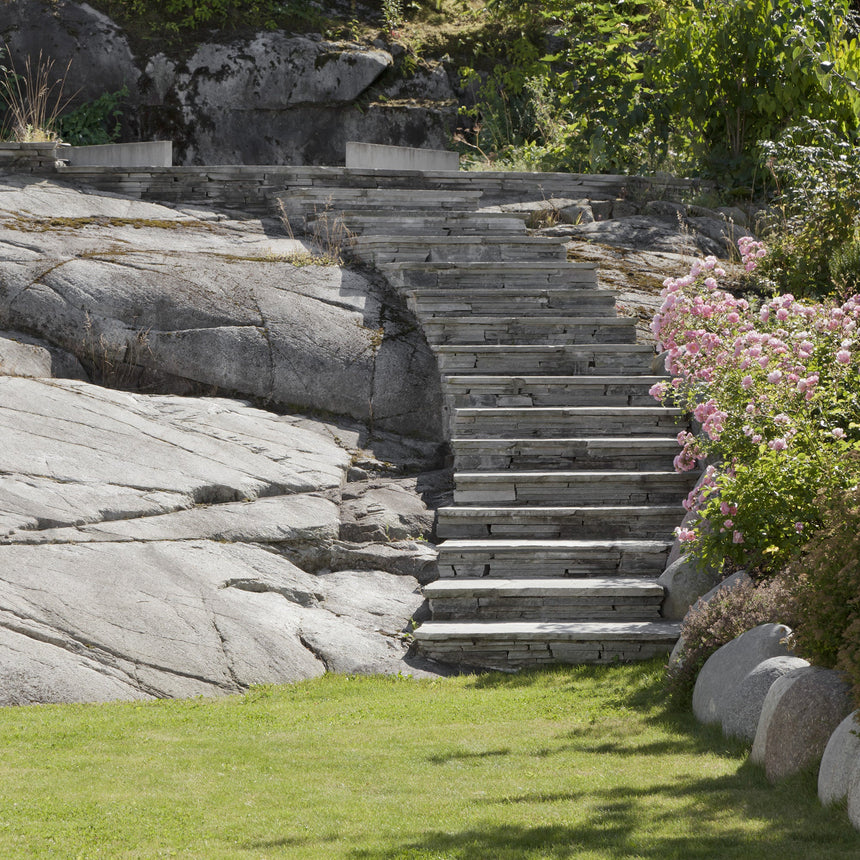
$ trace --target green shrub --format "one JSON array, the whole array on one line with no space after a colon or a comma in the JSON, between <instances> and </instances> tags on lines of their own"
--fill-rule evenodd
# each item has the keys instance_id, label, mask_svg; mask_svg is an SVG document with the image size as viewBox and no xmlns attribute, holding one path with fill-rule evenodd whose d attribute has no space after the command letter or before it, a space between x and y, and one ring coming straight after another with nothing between
<instances>
[{"instance_id":1,"label":"green shrub","mask_svg":"<svg viewBox=\"0 0 860 860\"><path fill-rule=\"evenodd\" d=\"M855 140L834 120L822 121L806 118L789 128L776 140L762 142L762 158L778 184L779 194L774 203L775 216L764 226L770 250L757 272L766 289L792 293L796 298L821 297L837 291L845 298L853 291L843 293L834 279L832 263L836 257L837 274L841 276L852 267L848 256L840 263L839 255L853 238L860 214L860 159Z\"/></svg>"},{"instance_id":2,"label":"green shrub","mask_svg":"<svg viewBox=\"0 0 860 860\"><path fill-rule=\"evenodd\" d=\"M105 93L101 96L80 106L74 110L60 117L57 122L57 129L63 141L78 146L104 144L115 142L119 137L121 128L120 121L122 115L121 100L128 96L128 90L125 86L114 93Z\"/></svg>"},{"instance_id":3,"label":"green shrub","mask_svg":"<svg viewBox=\"0 0 860 860\"><path fill-rule=\"evenodd\" d=\"M821 58L844 54L849 4L844 0L699 0L668 3L657 38L657 53L648 71L657 98L655 108L664 137L673 135L708 172L723 177L728 173L748 183L755 168L757 141L776 137L790 119L801 116L837 120L843 127L857 127L850 87L822 71ZM823 67L833 71L835 63Z\"/></svg>"},{"instance_id":4,"label":"green shrub","mask_svg":"<svg viewBox=\"0 0 860 860\"><path fill-rule=\"evenodd\" d=\"M860 293L860 240L853 237L840 246L836 250L831 256L829 261L830 277L834 287L839 295L846 296Z\"/></svg>"},{"instance_id":5,"label":"green shrub","mask_svg":"<svg viewBox=\"0 0 860 860\"><path fill-rule=\"evenodd\" d=\"M829 513L827 526L814 537L796 561L792 563L781 577L790 593L795 616L793 626L796 651L815 664L843 670L852 683L855 700L860 707L860 490L855 489L835 504Z\"/></svg>"},{"instance_id":6,"label":"green shrub","mask_svg":"<svg viewBox=\"0 0 860 860\"><path fill-rule=\"evenodd\" d=\"M681 633L683 642L678 661L667 669L667 686L674 698L681 700L689 699L699 672L709 656L722 646L748 630L765 623L781 623L793 627L794 621L793 610L794 604L786 585L777 579L757 585L751 581L743 581L718 593L705 605L696 605L689 611L682 624Z\"/></svg>"}]
</instances>

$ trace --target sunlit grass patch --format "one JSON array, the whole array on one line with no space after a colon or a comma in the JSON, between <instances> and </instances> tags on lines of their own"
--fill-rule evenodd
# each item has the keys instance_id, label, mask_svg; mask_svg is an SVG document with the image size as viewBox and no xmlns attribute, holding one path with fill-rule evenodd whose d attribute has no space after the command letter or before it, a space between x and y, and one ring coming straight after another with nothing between
<instances>
[{"instance_id":1,"label":"sunlit grass patch","mask_svg":"<svg viewBox=\"0 0 860 860\"><path fill-rule=\"evenodd\" d=\"M843 810L823 810L817 803L813 776L807 774L773 789L746 759L747 748L695 723L690 715L667 710L658 663L612 668L568 668L516 675L498 674L420 681L400 678L331 676L290 686L254 688L245 697L88 706L46 706L0 710L0 857L250 857L486 860L490 858L718 858L723 857L846 858L859 856L860 835L850 828Z\"/></svg>"}]
</instances>

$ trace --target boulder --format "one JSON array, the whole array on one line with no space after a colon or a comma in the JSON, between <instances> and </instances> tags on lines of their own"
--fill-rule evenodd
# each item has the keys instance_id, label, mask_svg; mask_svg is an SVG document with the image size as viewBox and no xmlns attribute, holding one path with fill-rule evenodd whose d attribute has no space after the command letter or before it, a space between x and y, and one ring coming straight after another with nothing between
<instances>
[{"instance_id":1,"label":"boulder","mask_svg":"<svg viewBox=\"0 0 860 860\"><path fill-rule=\"evenodd\" d=\"M171 47L170 56L138 41L133 55L127 37L114 22L85 3L60 0L48 4L40 0L25 0L0 4L0 26L15 64L22 67L27 54L35 59L40 51L56 61L55 72L60 73L71 58L65 91L73 106L128 86L124 119L125 133L133 139L172 139L175 164L343 164L348 139L445 149L456 126L458 103L444 65L425 63L413 74L393 71L395 46L330 41L319 37L268 30L223 44L214 41Z\"/></svg>"},{"instance_id":2,"label":"boulder","mask_svg":"<svg viewBox=\"0 0 860 860\"><path fill-rule=\"evenodd\" d=\"M107 92L114 92L125 86L134 89L141 75L126 37L118 26L105 15L85 3L57 0L49 5L41 0L17 0L17 2L0 4L0 27L12 61L18 72L22 72L27 58L35 65L40 55L54 59L54 76L60 76L68 68L65 78L64 99L73 98L72 105L97 98Z\"/></svg>"},{"instance_id":3,"label":"boulder","mask_svg":"<svg viewBox=\"0 0 860 860\"><path fill-rule=\"evenodd\" d=\"M742 585L745 586L752 584L752 580L745 570L740 570L724 579L700 597L696 604L704 605L711 601L715 596Z\"/></svg>"},{"instance_id":4,"label":"boulder","mask_svg":"<svg viewBox=\"0 0 860 860\"><path fill-rule=\"evenodd\" d=\"M724 701L720 702L721 721L724 734L729 737L737 737L752 742L755 737L764 701L771 686L779 678L793 671L810 665L806 660L791 656L777 656L765 660L757 665L744 677L732 687L727 689Z\"/></svg>"},{"instance_id":5,"label":"boulder","mask_svg":"<svg viewBox=\"0 0 860 860\"><path fill-rule=\"evenodd\" d=\"M764 624L745 632L713 653L702 667L695 684L692 703L695 716L702 723L721 723L725 715L726 692L736 688L757 665L770 658L791 655L784 641L791 630L784 625Z\"/></svg>"},{"instance_id":6,"label":"boulder","mask_svg":"<svg viewBox=\"0 0 860 860\"><path fill-rule=\"evenodd\" d=\"M677 222L664 217L643 215L637 215L623 218L602 220L576 225L561 225L545 230L544 235L563 237L568 236L576 239L615 246L633 250L661 251L678 254L688 254L711 253L725 255L725 247L707 237L683 231Z\"/></svg>"},{"instance_id":7,"label":"boulder","mask_svg":"<svg viewBox=\"0 0 860 860\"><path fill-rule=\"evenodd\" d=\"M849 819L855 829L860 830L860 761L855 760L849 774L848 781L847 804L847 811Z\"/></svg>"},{"instance_id":8,"label":"boulder","mask_svg":"<svg viewBox=\"0 0 860 860\"><path fill-rule=\"evenodd\" d=\"M671 620L682 620L695 601L718 584L718 572L687 556L683 556L667 567L657 581L664 589L665 595L661 610L662 617Z\"/></svg>"},{"instance_id":9,"label":"boulder","mask_svg":"<svg viewBox=\"0 0 860 860\"><path fill-rule=\"evenodd\" d=\"M818 796L821 803L825 805L846 801L849 791L852 771L860 767L860 711L852 711L837 727L827 742L821 761L818 777Z\"/></svg>"},{"instance_id":10,"label":"boulder","mask_svg":"<svg viewBox=\"0 0 860 860\"><path fill-rule=\"evenodd\" d=\"M850 691L842 676L834 670L811 666L797 669L777 679L772 685L765 698L751 753L751 761L763 765L768 780L775 782L810 767L818 765L829 739L840 723L853 709Z\"/></svg>"}]
</instances>

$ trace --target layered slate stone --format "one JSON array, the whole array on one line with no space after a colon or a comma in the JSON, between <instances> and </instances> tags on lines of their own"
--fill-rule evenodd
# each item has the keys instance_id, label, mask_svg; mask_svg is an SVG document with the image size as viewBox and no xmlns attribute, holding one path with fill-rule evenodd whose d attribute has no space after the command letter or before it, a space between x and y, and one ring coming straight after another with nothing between
<instances>
[{"instance_id":1,"label":"layered slate stone","mask_svg":"<svg viewBox=\"0 0 860 860\"><path fill-rule=\"evenodd\" d=\"M414 632L419 651L439 659L465 665L505 668L552 662L607 662L647 658L668 652L677 639L679 625L663 621L659 611L665 593L656 580L666 565L672 531L684 515L681 503L696 477L674 473L675 437L687 420L679 411L656 406L647 391L659 379L649 371L654 349L636 343L635 324L617 316L612 293L598 289L594 265L568 263L563 242L528 235L523 218L478 209L479 199L456 190L446 199L431 191L413 190L411 200L382 172L385 188L326 188L328 216L341 217L356 258L379 269L415 312L439 364L455 468L453 505L438 510L439 580L425 585L433 617ZM293 219L304 212L309 233L318 225L321 188L285 202Z\"/></svg>"}]
</instances>

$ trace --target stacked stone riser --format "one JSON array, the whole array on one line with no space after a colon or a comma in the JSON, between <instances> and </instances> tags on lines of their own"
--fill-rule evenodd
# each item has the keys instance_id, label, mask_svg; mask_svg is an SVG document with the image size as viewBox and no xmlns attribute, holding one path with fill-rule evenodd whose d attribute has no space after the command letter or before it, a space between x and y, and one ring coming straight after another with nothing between
<instances>
[{"instance_id":1,"label":"stacked stone riser","mask_svg":"<svg viewBox=\"0 0 860 860\"><path fill-rule=\"evenodd\" d=\"M438 512L437 533L441 538L594 539L614 540L631 538L660 539L672 534L672 530L683 518L685 511L681 505L649 506L642 507L618 506L603 507L593 506L500 507L480 506L445 508Z\"/></svg>"},{"instance_id":2,"label":"stacked stone riser","mask_svg":"<svg viewBox=\"0 0 860 860\"><path fill-rule=\"evenodd\" d=\"M431 262L435 260L454 261L496 262L538 259L564 259L566 252L563 245L550 240L514 236L501 238L492 237L436 236L429 237L419 236L396 235L392 236L357 236L351 243L352 254L360 261L377 266L383 263L406 262Z\"/></svg>"},{"instance_id":3,"label":"stacked stone riser","mask_svg":"<svg viewBox=\"0 0 860 860\"><path fill-rule=\"evenodd\" d=\"M511 505L518 506L566 504L570 505L593 504L605 506L622 505L638 506L671 504L686 495L695 484L697 476L691 473L659 472L643 472L628 473L604 472L547 472L457 473L455 477L454 503L458 505Z\"/></svg>"},{"instance_id":4,"label":"stacked stone riser","mask_svg":"<svg viewBox=\"0 0 860 860\"><path fill-rule=\"evenodd\" d=\"M666 541L645 540L605 541L545 541L542 548L536 550L528 541L480 540L467 541L447 540L440 549L438 564L441 583L449 579L513 578L522 579L618 577L656 577L664 570L671 544ZM658 586L654 590L662 595L662 590Z\"/></svg>"},{"instance_id":5,"label":"stacked stone riser","mask_svg":"<svg viewBox=\"0 0 860 860\"><path fill-rule=\"evenodd\" d=\"M660 607L663 598L662 594L655 598L632 597L625 603L622 597L610 602L599 599L566 600L556 596L529 598L519 596L492 599L458 598L439 600L430 599L430 609L435 620L455 620L459 618L473 618L479 620L593 621L598 620L611 621L660 619Z\"/></svg>"},{"instance_id":6,"label":"stacked stone riser","mask_svg":"<svg viewBox=\"0 0 860 860\"><path fill-rule=\"evenodd\" d=\"M407 294L407 305L420 317L429 321L441 317L448 318L462 316L557 316L574 312L594 316L616 317L615 299L604 291L584 289L576 290L550 290L546 289L522 290L518 292L493 289L464 291L440 290L413 290Z\"/></svg>"},{"instance_id":7,"label":"stacked stone riser","mask_svg":"<svg viewBox=\"0 0 860 860\"><path fill-rule=\"evenodd\" d=\"M624 470L629 471L670 470L679 449L675 440L643 437L622 440L593 438L575 439L512 439L465 438L453 439L451 443L455 471L502 471L524 471L546 469Z\"/></svg>"},{"instance_id":8,"label":"stacked stone riser","mask_svg":"<svg viewBox=\"0 0 860 860\"><path fill-rule=\"evenodd\" d=\"M347 211L334 216L343 218L352 236L405 234L443 236L481 236L488 233L522 235L523 219L499 214L489 214L479 217L466 217L462 212L453 212L447 216L428 215L419 217L398 213L384 216L356 211ZM311 232L318 222L332 222L333 215L324 212L309 217L305 220Z\"/></svg>"},{"instance_id":9,"label":"stacked stone riser","mask_svg":"<svg viewBox=\"0 0 860 860\"><path fill-rule=\"evenodd\" d=\"M520 293L525 290L551 288L560 292L571 290L597 288L596 268L591 264L577 264L558 259L549 260L510 261L506 263L463 261L457 262L390 263L380 265L390 282L408 292L414 289L428 289L469 294L473 291L490 288L496 291Z\"/></svg>"},{"instance_id":10,"label":"stacked stone riser","mask_svg":"<svg viewBox=\"0 0 860 860\"><path fill-rule=\"evenodd\" d=\"M653 407L630 407L623 410L591 406L571 407L509 407L490 408L472 407L456 409L453 426L455 437L494 437L509 438L513 429L520 438L531 436L543 438L562 437L572 434L576 436L622 436L626 433L638 437L654 435L665 438L687 428L681 424L682 415L676 410Z\"/></svg>"},{"instance_id":11,"label":"stacked stone riser","mask_svg":"<svg viewBox=\"0 0 860 860\"><path fill-rule=\"evenodd\" d=\"M462 664L504 669L555 663L611 663L646 659L665 654L677 640L677 625L642 622L629 622L618 625L619 629L610 634L605 624L574 623L570 625L550 622L541 623L537 632L532 624L522 623L520 632L516 623L477 622L474 626L475 634L461 633L456 622L439 622L425 640L434 653L450 661Z\"/></svg>"},{"instance_id":12,"label":"stacked stone riser","mask_svg":"<svg viewBox=\"0 0 860 860\"><path fill-rule=\"evenodd\" d=\"M561 340L573 344L596 343L633 343L636 337L635 324L630 320L619 318L602 318L538 317L534 318L473 316L475 317L432 317L424 323L425 336L430 344L530 344L553 343Z\"/></svg>"},{"instance_id":13,"label":"stacked stone riser","mask_svg":"<svg viewBox=\"0 0 860 860\"><path fill-rule=\"evenodd\" d=\"M509 375L514 370L525 375L539 374L571 376L595 375L602 376L614 374L626 376L642 370L653 356L653 351L638 344L602 345L438 345L435 350L442 375L459 375L467 373Z\"/></svg>"},{"instance_id":14,"label":"stacked stone riser","mask_svg":"<svg viewBox=\"0 0 860 860\"><path fill-rule=\"evenodd\" d=\"M612 407L653 406L654 400L648 392L650 387L658 381L657 377L589 379L573 377L522 376L516 377L498 377L450 376L442 379L449 405L458 408L566 407L575 402L579 406Z\"/></svg>"}]
</instances>

